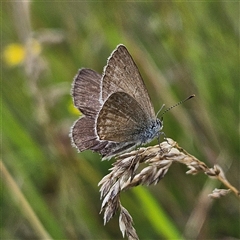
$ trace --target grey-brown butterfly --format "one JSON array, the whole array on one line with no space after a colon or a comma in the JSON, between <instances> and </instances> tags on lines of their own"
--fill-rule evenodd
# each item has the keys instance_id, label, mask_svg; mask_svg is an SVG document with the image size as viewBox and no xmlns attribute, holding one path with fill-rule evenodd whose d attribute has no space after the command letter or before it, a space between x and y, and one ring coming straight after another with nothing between
<instances>
[{"instance_id":1,"label":"grey-brown butterfly","mask_svg":"<svg viewBox=\"0 0 240 240\"><path fill-rule=\"evenodd\" d=\"M72 144L82 151L90 149L101 154L104 159L110 158L132 149L140 145L148 143L156 137L160 135L164 123L156 117L151 101L144 83L139 71L134 61L125 46L121 44L111 53L106 65L102 76L91 69L80 69L74 80L72 88L72 94L75 107L79 109L83 115L74 124L71 131Z\"/></svg>"}]
</instances>

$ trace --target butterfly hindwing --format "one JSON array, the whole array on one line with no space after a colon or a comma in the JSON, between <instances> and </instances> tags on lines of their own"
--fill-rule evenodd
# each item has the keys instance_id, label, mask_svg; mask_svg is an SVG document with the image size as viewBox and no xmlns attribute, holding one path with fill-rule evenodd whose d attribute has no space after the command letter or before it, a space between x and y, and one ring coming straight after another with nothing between
<instances>
[{"instance_id":1,"label":"butterfly hindwing","mask_svg":"<svg viewBox=\"0 0 240 240\"><path fill-rule=\"evenodd\" d=\"M119 142L126 141L142 141L138 137L139 133L144 130L142 127L143 125L148 123L149 120L147 115L141 107L139 103L133 98L128 94L124 92L116 92L111 95L106 101L102 107L97 118L97 133L100 139L111 141Z\"/></svg>"}]
</instances>

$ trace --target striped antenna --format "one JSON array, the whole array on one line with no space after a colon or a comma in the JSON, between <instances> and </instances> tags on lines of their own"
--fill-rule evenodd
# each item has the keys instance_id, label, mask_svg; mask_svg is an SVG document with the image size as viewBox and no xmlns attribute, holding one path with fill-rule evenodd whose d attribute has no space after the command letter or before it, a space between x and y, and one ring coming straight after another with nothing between
<instances>
[{"instance_id":1,"label":"striped antenna","mask_svg":"<svg viewBox=\"0 0 240 240\"><path fill-rule=\"evenodd\" d=\"M168 108L161 114L161 117L167 112L173 108L179 105L192 98L195 97L195 94L193 94L191 95L185 99ZM159 110L162 110L163 106L162 108ZM160 111L156 114L158 115L158 114Z\"/></svg>"}]
</instances>

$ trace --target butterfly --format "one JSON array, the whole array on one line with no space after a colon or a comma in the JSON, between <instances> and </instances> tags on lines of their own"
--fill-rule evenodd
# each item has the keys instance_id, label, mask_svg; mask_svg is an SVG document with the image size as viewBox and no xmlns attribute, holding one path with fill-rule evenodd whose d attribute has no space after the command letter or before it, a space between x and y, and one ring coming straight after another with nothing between
<instances>
[{"instance_id":1,"label":"butterfly","mask_svg":"<svg viewBox=\"0 0 240 240\"><path fill-rule=\"evenodd\" d=\"M80 69L74 80L72 87L72 95L75 107L78 108L83 115L73 125L70 133L73 145L78 148L79 152L89 149L101 154L104 159L108 159L130 150L138 146L148 143L160 135L163 127L163 121L157 118L147 90L139 71L133 59L125 46L120 43L109 57L102 76L93 70L84 68Z\"/></svg>"}]
</instances>

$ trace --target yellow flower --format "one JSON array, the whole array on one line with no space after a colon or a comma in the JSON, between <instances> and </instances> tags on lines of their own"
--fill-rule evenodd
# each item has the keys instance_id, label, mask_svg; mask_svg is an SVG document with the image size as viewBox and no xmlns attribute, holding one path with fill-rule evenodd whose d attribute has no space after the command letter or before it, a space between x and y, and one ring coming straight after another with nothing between
<instances>
[{"instance_id":1,"label":"yellow flower","mask_svg":"<svg viewBox=\"0 0 240 240\"><path fill-rule=\"evenodd\" d=\"M24 47L21 44L13 43L5 47L5 48L3 52L3 58L7 65L10 66L14 66L22 63L25 57L25 51Z\"/></svg>"},{"instance_id":2,"label":"yellow flower","mask_svg":"<svg viewBox=\"0 0 240 240\"><path fill-rule=\"evenodd\" d=\"M26 45L26 46L16 43L12 43L6 46L3 52L3 58L6 64L11 67L14 66L18 65L22 63L26 57L27 53L30 53L36 56L40 54L42 48L41 47L40 43L35 39L31 39L33 38L29 39Z\"/></svg>"}]
</instances>

